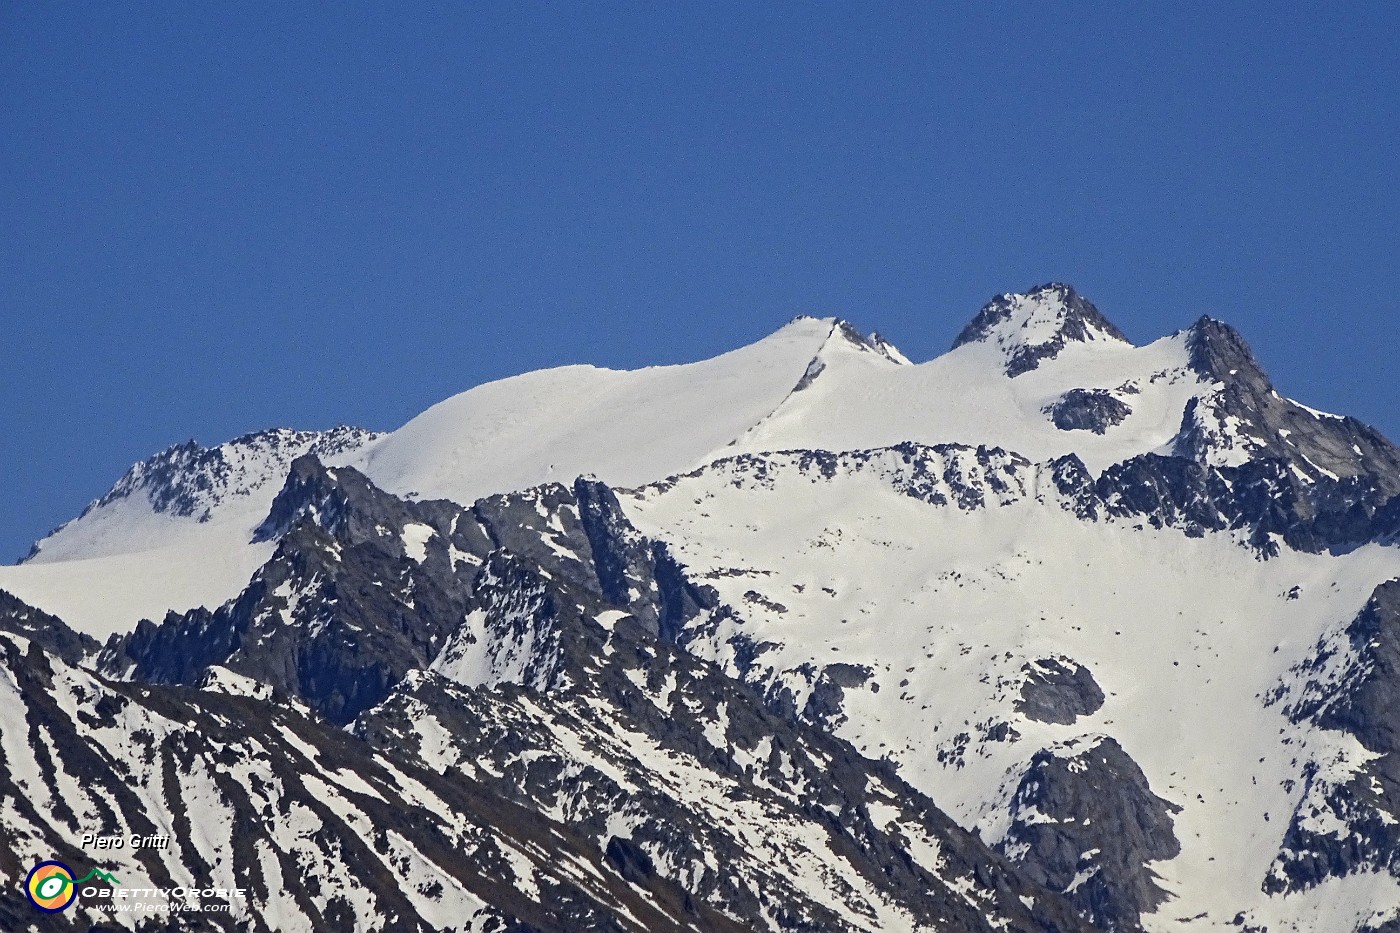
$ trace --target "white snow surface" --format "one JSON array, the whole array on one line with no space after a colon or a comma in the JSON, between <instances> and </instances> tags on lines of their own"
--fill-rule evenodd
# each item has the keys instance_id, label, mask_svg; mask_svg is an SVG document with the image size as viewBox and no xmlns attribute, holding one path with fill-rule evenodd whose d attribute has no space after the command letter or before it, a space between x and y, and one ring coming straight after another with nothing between
<instances>
[{"instance_id":1,"label":"white snow surface","mask_svg":"<svg viewBox=\"0 0 1400 933\"><path fill-rule=\"evenodd\" d=\"M801 317L757 343L700 363L620 371L580 365L539 371L486 384L435 405L398 430L363 449L350 463L390 492L447 498L467 504L482 496L592 474L613 485L635 485L703 464L779 405L823 347L832 339L834 321Z\"/></svg>"},{"instance_id":2,"label":"white snow surface","mask_svg":"<svg viewBox=\"0 0 1400 933\"><path fill-rule=\"evenodd\" d=\"M836 730L870 757L886 757L955 819L995 843L1006 833L1004 801L1037 749L1081 737L1110 734L1142 768L1154 792L1183 808L1174 820L1182 855L1154 866L1173 898L1145 922L1150 930L1180 930L1180 918L1207 915L1189 929L1225 929L1239 910L1255 909L1281 924L1318 916L1350 917L1357 905L1335 896L1339 886L1282 899L1265 898L1260 889L1303 788L1285 789L1312 756L1335 757L1329 734L1307 735L1262 699L1327 631L1352 620L1377 584L1400 575L1400 551L1371 546L1341 558L1290 551L1265 562L1229 535L1211 534L1199 539L1124 522L1080 521L1042 489L1041 498L1010 496L975 510L928 504L896 491L880 468L840 469L830 479L787 455L773 455L762 470L725 463L624 496L623 505L642 532L667 541L692 574L714 588L743 621L726 621L688 647L740 674L730 637L741 634L768 647L749 679L792 688L799 710L810 687L797 668L839 662L869 667L876 687L845 690L846 721ZM1086 666L1107 696L1103 708L1068 727L1031 721L1014 710L1025 664L1064 655ZM1012 723L1018 742L987 741L982 733L999 722ZM965 754L948 757L960 732L971 736Z\"/></svg>"},{"instance_id":3,"label":"white snow surface","mask_svg":"<svg viewBox=\"0 0 1400 933\"><path fill-rule=\"evenodd\" d=\"M73 627L100 639L129 629L142 618L160 621L169 610L180 612L199 606L217 606L243 589L257 569L273 555L275 542L250 543L251 529L235 522L209 526L185 525L169 519L171 545L89 558L0 566L0 586L27 603L59 617Z\"/></svg>"},{"instance_id":4,"label":"white snow surface","mask_svg":"<svg viewBox=\"0 0 1400 933\"><path fill-rule=\"evenodd\" d=\"M1015 378L1005 376L1003 353L992 343L970 343L918 366L893 366L865 355L846 353L834 356L809 387L795 394L736 445L740 451L757 452L797 449L851 450L888 446L904 441L996 446L1039 461L1074 452L1095 472L1137 454L1164 450L1180 429L1186 401L1207 389L1187 367L1188 354L1183 333L1140 348L1115 340L1068 344L1055 359ZM1103 433L1058 430L1043 409L1072 388L1105 389L1133 409L1127 419Z\"/></svg>"},{"instance_id":5,"label":"white snow surface","mask_svg":"<svg viewBox=\"0 0 1400 933\"><path fill-rule=\"evenodd\" d=\"M1037 369L1013 379L1004 373L1004 347L995 341L971 344L917 366L883 340L859 341L842 321L802 317L752 345L697 363L622 371L570 365L481 385L434 406L389 435L327 458L328 465L353 465L390 493L471 502L482 496L591 474L614 486L635 486L692 469L732 453L804 448L847 450L911 441L994 445L1039 460L1075 451L1094 471L1136 454L1169 447L1189 397L1214 391L1187 369L1183 334L1139 348L1112 338L1072 343ZM157 511L141 490L93 509L41 542L41 552L24 565L0 568L0 586L99 638L129 628L140 618L160 619L166 611L217 605L236 595L271 548L250 543L253 531L266 515L292 457L310 443L297 436L279 448L231 442L220 447L233 471L217 481L224 494L203 516L177 516ZM1105 388L1132 408L1131 416L1102 435L1057 430L1042 409L1071 388ZM1031 337L1046 337L1047 321L1029 319Z\"/></svg>"}]
</instances>

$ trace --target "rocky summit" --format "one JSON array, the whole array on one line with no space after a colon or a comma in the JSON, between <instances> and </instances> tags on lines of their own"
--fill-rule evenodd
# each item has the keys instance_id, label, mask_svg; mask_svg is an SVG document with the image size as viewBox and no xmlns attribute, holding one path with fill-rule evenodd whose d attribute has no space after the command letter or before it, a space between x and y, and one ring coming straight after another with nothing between
<instances>
[{"instance_id":1,"label":"rocky summit","mask_svg":"<svg viewBox=\"0 0 1400 933\"><path fill-rule=\"evenodd\" d=\"M435 405L394 432L266 430L208 448L189 441L144 460L0 577L0 930L709 931L1154 931L1400 931L1400 451L1371 426L1290 400L1262 369L1240 333L1210 317L1140 347L1073 287L1056 283L989 301L941 356L921 363L843 320L798 317L762 341L703 362L625 372L575 365L483 384ZM35 908L30 871L49 861L86 877L60 912Z\"/></svg>"}]
</instances>

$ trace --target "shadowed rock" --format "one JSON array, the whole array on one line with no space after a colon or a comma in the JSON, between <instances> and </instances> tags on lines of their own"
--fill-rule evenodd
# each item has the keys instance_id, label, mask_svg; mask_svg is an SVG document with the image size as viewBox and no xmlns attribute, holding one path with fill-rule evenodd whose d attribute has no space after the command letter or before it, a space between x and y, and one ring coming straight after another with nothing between
<instances>
[{"instance_id":1,"label":"shadowed rock","mask_svg":"<svg viewBox=\"0 0 1400 933\"><path fill-rule=\"evenodd\" d=\"M1067 659L1045 658L1021 668L1026 675L1015 709L1030 719L1054 724L1071 725L1081 716L1096 712L1103 705L1104 695L1087 668Z\"/></svg>"},{"instance_id":2,"label":"shadowed rock","mask_svg":"<svg viewBox=\"0 0 1400 933\"><path fill-rule=\"evenodd\" d=\"M1043 410L1058 428L1065 431L1086 430L1102 435L1111 427L1120 423L1131 414L1131 408L1105 389L1076 389L1069 391Z\"/></svg>"}]
</instances>

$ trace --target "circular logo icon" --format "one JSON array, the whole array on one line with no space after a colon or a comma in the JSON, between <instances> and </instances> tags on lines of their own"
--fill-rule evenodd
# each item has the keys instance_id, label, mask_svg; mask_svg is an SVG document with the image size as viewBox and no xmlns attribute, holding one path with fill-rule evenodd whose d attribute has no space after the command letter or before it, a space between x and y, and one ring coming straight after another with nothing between
<instances>
[{"instance_id":1,"label":"circular logo icon","mask_svg":"<svg viewBox=\"0 0 1400 933\"><path fill-rule=\"evenodd\" d=\"M30 871L25 882L25 892L31 903L39 910L50 913L57 913L69 907L77 897L77 891L72 870L66 865L57 861L47 861L39 864Z\"/></svg>"}]
</instances>

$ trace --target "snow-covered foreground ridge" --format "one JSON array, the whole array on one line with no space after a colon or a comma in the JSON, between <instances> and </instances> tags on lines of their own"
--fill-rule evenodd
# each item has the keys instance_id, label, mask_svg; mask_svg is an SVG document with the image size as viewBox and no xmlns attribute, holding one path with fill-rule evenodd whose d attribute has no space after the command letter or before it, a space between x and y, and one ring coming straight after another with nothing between
<instances>
[{"instance_id":1,"label":"snow-covered foreground ridge","mask_svg":"<svg viewBox=\"0 0 1400 933\"><path fill-rule=\"evenodd\" d=\"M956 929L1343 930L1400 928L1400 586L1400 451L1364 423L1310 409L1279 394L1235 331L1211 318L1140 348L1068 285L998 296L969 321L949 352L922 364L840 320L799 318L758 343L700 363L622 372L573 365L483 385L436 405L394 433L264 431L209 449L183 444L137 465L103 497L0 575L14 703L5 720L0 806L14 794L7 875L26 858L76 845L59 800L72 774L150 775L161 755L185 778L139 804L169 819L196 800L224 824L305 809L243 848L203 831L165 862L125 870L198 881L209 865L268 892L230 923L249 930L275 907L274 863L331 866L351 856L337 834L373 836L381 864L354 885L283 904L273 930L350 919L367 929L527 922L548 929L666 929ZM114 709L152 739L126 756L104 754ZM104 820L125 792L95 790L85 819ZM434 854L456 846L473 854L456 870ZM62 736L56 759L37 752L34 736Z\"/></svg>"}]
</instances>

